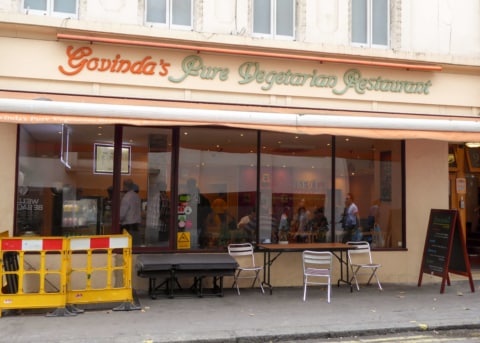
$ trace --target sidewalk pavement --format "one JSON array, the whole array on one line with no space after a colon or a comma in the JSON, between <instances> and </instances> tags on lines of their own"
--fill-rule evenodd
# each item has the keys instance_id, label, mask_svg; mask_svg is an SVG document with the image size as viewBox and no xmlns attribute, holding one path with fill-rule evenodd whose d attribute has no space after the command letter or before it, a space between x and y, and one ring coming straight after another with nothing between
<instances>
[{"instance_id":1,"label":"sidewalk pavement","mask_svg":"<svg viewBox=\"0 0 480 343\"><path fill-rule=\"evenodd\" d=\"M112 306L93 307L75 316L47 317L48 310L31 312L25 311L16 314L6 313L0 319L0 342L14 343L18 342L53 343L67 342L80 343L100 343L207 342L273 342L394 332L462 328L480 329L480 288L475 284L475 293L471 292L468 281L454 281L440 294L441 278L424 276L422 286L412 285L383 284L384 291L379 291L376 285L361 287L360 291L350 292L349 285L333 286L331 304L326 302L326 288L309 287L306 302L302 301L303 291L302 287L290 288L274 288L271 296L268 291L263 295L259 289L241 289L241 296L227 285L223 297L183 297L150 299L144 290L136 290L140 310L124 311L112 311Z\"/></svg>"}]
</instances>

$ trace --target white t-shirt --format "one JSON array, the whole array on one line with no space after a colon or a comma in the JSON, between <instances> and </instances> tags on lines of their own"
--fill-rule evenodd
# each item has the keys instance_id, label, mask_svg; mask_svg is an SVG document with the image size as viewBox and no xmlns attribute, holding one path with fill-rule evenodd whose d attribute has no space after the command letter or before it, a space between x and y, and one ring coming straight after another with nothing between
<instances>
[{"instance_id":1,"label":"white t-shirt","mask_svg":"<svg viewBox=\"0 0 480 343\"><path fill-rule=\"evenodd\" d=\"M250 222L250 218L249 215L245 215L247 216L242 217L237 225L237 228L240 228L244 226Z\"/></svg>"}]
</instances>

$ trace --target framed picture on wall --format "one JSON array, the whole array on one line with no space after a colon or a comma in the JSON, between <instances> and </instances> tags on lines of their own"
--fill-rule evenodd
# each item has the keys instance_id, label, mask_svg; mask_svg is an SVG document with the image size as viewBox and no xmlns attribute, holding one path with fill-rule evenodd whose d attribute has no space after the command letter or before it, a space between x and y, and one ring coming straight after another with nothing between
<instances>
[{"instance_id":1,"label":"framed picture on wall","mask_svg":"<svg viewBox=\"0 0 480 343\"><path fill-rule=\"evenodd\" d=\"M467 161L469 168L470 172L480 172L480 148L466 148Z\"/></svg>"},{"instance_id":2,"label":"framed picture on wall","mask_svg":"<svg viewBox=\"0 0 480 343\"><path fill-rule=\"evenodd\" d=\"M112 174L113 172L114 146L107 144L102 144L94 143L94 174ZM131 146L122 146L121 170L121 174L129 175L131 172Z\"/></svg>"}]
</instances>

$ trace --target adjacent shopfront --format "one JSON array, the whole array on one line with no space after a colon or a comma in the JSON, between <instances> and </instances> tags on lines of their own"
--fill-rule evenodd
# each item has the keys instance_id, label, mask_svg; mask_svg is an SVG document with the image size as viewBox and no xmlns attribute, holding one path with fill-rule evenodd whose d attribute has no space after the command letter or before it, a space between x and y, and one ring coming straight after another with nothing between
<instances>
[{"instance_id":1,"label":"adjacent shopfront","mask_svg":"<svg viewBox=\"0 0 480 343\"><path fill-rule=\"evenodd\" d=\"M480 125L475 113L479 107L476 85L480 79L466 69L429 65L335 58L325 59L288 53L272 54L265 51L247 51L172 45L45 33L38 39L0 38L1 45L15 47L4 52L1 76L6 87L0 93L0 115L5 167L2 177L7 183L1 203L6 215L1 224L14 235L92 235L118 233L120 229L120 206L123 180L131 179L137 187L142 209L142 218L134 244L134 253L158 251L186 251L199 252L224 250L230 242L275 242L284 237L290 241L343 241L345 234L341 224L345 199L350 192L359 209L362 238L372 242L376 259L383 264L382 279L387 282L414 282L418 276L430 208L449 208L452 196L447 159L449 144L478 140ZM293 259L281 259L285 274L298 269ZM285 280L280 272L276 284L298 284L298 280ZM288 228L279 225L283 215L288 219ZM250 214L249 225L239 224Z\"/></svg>"}]
</instances>

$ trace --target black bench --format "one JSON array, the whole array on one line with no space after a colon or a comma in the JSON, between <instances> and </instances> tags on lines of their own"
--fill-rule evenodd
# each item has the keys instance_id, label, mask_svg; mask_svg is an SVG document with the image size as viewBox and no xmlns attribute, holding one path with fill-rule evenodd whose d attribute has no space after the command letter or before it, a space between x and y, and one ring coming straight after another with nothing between
<instances>
[{"instance_id":1,"label":"black bench","mask_svg":"<svg viewBox=\"0 0 480 343\"><path fill-rule=\"evenodd\" d=\"M178 296L195 294L200 297L207 296L223 296L223 276L234 276L238 264L233 257L226 253L174 253L172 254L144 254L137 257L136 265L137 275L145 278L149 278L149 287L148 292L151 298L155 299L158 294L162 293L171 298ZM193 283L186 294L177 279L186 277L193 278ZM213 277L213 287L209 289L204 288L203 280L208 277ZM157 284L157 278L164 280L158 286Z\"/></svg>"}]
</instances>

